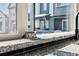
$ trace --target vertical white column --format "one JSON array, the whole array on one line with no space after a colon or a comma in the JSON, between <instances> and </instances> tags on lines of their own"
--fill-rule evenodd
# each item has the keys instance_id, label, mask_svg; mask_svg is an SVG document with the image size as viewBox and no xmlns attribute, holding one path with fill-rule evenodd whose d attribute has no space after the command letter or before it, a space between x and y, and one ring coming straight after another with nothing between
<instances>
[{"instance_id":1,"label":"vertical white column","mask_svg":"<svg viewBox=\"0 0 79 59\"><path fill-rule=\"evenodd\" d=\"M53 3L50 3L49 6L49 12L51 15L52 17L53 15Z\"/></svg>"},{"instance_id":2,"label":"vertical white column","mask_svg":"<svg viewBox=\"0 0 79 59\"><path fill-rule=\"evenodd\" d=\"M40 3L36 3L35 6L35 15L41 14L40 13Z\"/></svg>"},{"instance_id":3,"label":"vertical white column","mask_svg":"<svg viewBox=\"0 0 79 59\"><path fill-rule=\"evenodd\" d=\"M70 32L71 31L75 31L75 23L76 11L76 4L75 3L70 5L72 6L69 8L71 8L70 11L70 15L68 16L70 16L68 20L69 23L68 24L69 28L68 26Z\"/></svg>"},{"instance_id":4,"label":"vertical white column","mask_svg":"<svg viewBox=\"0 0 79 59\"><path fill-rule=\"evenodd\" d=\"M53 32L54 28L54 21L53 17L51 18L50 19L49 24L50 30L52 30ZM50 3L49 6L49 10L50 16L53 16L53 3Z\"/></svg>"},{"instance_id":5,"label":"vertical white column","mask_svg":"<svg viewBox=\"0 0 79 59\"><path fill-rule=\"evenodd\" d=\"M20 36L24 35L27 30L28 23L27 25L28 19L28 10L27 12L28 8L27 10L27 4L23 3L21 3L17 5L17 10L18 8L17 14L18 18L17 16L17 29L18 33Z\"/></svg>"}]
</instances>

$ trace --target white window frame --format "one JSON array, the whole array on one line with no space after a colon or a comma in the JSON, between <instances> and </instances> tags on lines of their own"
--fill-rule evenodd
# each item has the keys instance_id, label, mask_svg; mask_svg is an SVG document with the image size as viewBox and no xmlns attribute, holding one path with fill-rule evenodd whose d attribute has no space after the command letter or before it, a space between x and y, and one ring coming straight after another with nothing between
<instances>
[{"instance_id":1,"label":"white window frame","mask_svg":"<svg viewBox=\"0 0 79 59\"><path fill-rule=\"evenodd\" d=\"M63 29L63 23L65 20L66 24L66 28L67 26L66 30L68 30L68 20L66 19L64 20L62 20L62 31Z\"/></svg>"},{"instance_id":2,"label":"white window frame","mask_svg":"<svg viewBox=\"0 0 79 59\"><path fill-rule=\"evenodd\" d=\"M19 4L17 4L17 33L9 34L0 34L0 42L2 40L6 40L19 39L22 37L27 30L28 28L28 24L26 23L28 20L28 13L27 9L28 11L27 7L28 9L27 4L21 3ZM74 16L75 15L77 14L73 12ZM76 16L72 17L72 20L74 17ZM76 9L73 10L76 11ZM75 8L76 8L76 7L75 6ZM74 18L74 20L75 20L75 19Z\"/></svg>"},{"instance_id":3,"label":"white window frame","mask_svg":"<svg viewBox=\"0 0 79 59\"><path fill-rule=\"evenodd\" d=\"M17 33L13 33L5 34L0 34L0 41L11 40L16 39L20 39L24 34L27 30L27 27L25 27L29 25L26 23L26 18L28 22L28 12L25 10L28 10L27 7L28 9L27 4L23 3L19 3L18 2L16 11L17 13Z\"/></svg>"}]
</instances>

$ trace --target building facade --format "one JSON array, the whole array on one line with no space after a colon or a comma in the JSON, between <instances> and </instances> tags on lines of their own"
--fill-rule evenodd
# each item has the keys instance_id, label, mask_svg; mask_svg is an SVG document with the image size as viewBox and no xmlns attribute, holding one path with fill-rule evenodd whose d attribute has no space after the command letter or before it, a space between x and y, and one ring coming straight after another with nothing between
<instances>
[{"instance_id":1,"label":"building facade","mask_svg":"<svg viewBox=\"0 0 79 59\"><path fill-rule=\"evenodd\" d=\"M69 24L71 20L69 18L71 14L70 12L71 10L71 4L67 3L35 3L35 31L46 32L55 32L58 31L60 32L64 31L62 32L66 31L70 31L70 27L67 26L71 26ZM31 26L30 23L29 25ZM32 9L31 8L31 10L32 10ZM32 13L33 13L33 12L32 11ZM30 19L30 21L31 21L31 20Z\"/></svg>"},{"instance_id":2,"label":"building facade","mask_svg":"<svg viewBox=\"0 0 79 59\"><path fill-rule=\"evenodd\" d=\"M50 4L48 3L39 3L35 4L35 30L37 31L46 32L50 31L50 6L49 8ZM52 5L53 5L53 4L52 3ZM53 13L52 12L52 14L53 14Z\"/></svg>"},{"instance_id":3,"label":"building facade","mask_svg":"<svg viewBox=\"0 0 79 59\"><path fill-rule=\"evenodd\" d=\"M53 8L54 9L53 12L54 17L53 15L54 21L54 30L66 31L70 30L68 28L68 22L70 14L70 10L71 4L67 3L54 3L53 6L54 4Z\"/></svg>"},{"instance_id":4,"label":"building facade","mask_svg":"<svg viewBox=\"0 0 79 59\"><path fill-rule=\"evenodd\" d=\"M8 21L9 23L9 18L8 17L4 12L0 10L0 33L8 33L9 32L8 28L9 30L9 24Z\"/></svg>"}]
</instances>

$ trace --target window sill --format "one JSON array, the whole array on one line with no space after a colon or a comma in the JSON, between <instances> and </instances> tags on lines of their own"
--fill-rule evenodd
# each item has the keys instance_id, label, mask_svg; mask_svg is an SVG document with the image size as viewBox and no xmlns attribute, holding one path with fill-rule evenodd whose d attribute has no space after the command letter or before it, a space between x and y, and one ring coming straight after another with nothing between
<instances>
[{"instance_id":1,"label":"window sill","mask_svg":"<svg viewBox=\"0 0 79 59\"><path fill-rule=\"evenodd\" d=\"M75 35L75 33L73 32L60 32L58 33L47 33L43 34L45 33L41 34L37 34L37 37L41 39L58 39L56 40L61 39L71 37Z\"/></svg>"},{"instance_id":2,"label":"window sill","mask_svg":"<svg viewBox=\"0 0 79 59\"><path fill-rule=\"evenodd\" d=\"M14 50L22 49L22 48L26 48L31 46L34 46L35 45L43 44L48 42L52 42L52 41L61 40L61 39L66 39L71 37L74 36L74 33L73 32L66 32L66 33L62 33L60 36L59 34L55 33L54 34L51 34L51 37L48 36L47 37L45 36L44 37L41 37L41 40L39 39L38 40L31 40L31 39L17 39L17 40L11 40L11 41L3 41L3 42L0 42L0 55L1 53L9 52ZM52 37L53 35L55 35L55 37ZM46 39L46 40L42 40L42 39ZM57 36L58 34L59 36ZM47 35L47 34L46 34ZM46 38L45 38L46 37Z\"/></svg>"}]
</instances>

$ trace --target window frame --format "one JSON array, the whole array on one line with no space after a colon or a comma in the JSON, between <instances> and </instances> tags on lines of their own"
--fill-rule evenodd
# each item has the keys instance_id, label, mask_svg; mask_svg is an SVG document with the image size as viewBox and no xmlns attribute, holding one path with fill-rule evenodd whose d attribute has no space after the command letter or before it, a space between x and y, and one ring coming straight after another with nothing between
<instances>
[{"instance_id":1,"label":"window frame","mask_svg":"<svg viewBox=\"0 0 79 59\"><path fill-rule=\"evenodd\" d=\"M77 4L75 3L71 3L71 9L75 8L74 9L74 12L72 11L70 12L71 14L69 19L74 19L73 22L74 20L74 25L75 23L75 18L77 13ZM70 31L69 30L68 28L70 27L67 28L68 32L71 32L75 32L75 28L74 28ZM70 5L67 3L67 5L62 5L65 6ZM75 16L72 16L72 12L73 12L73 15ZM34 12L34 17L35 15L35 11ZM66 23L69 24L69 22ZM71 29L73 27L72 25ZM61 5L60 7L62 7ZM35 10L35 6L34 9ZM35 16L34 19L35 20ZM75 27L75 25L73 26ZM34 2L34 4L35 4L35 3ZM67 17L68 17L68 16L67 15ZM35 22L36 21L34 21L34 22ZM70 25L71 25L71 24L70 23ZM68 25L67 24L67 26L68 26ZM73 31L73 29L74 29L74 30Z\"/></svg>"},{"instance_id":2,"label":"window frame","mask_svg":"<svg viewBox=\"0 0 79 59\"><path fill-rule=\"evenodd\" d=\"M20 4L17 4L17 23L16 24L17 24L17 33L14 33L14 34L0 34L0 41L6 41L6 40L14 40L14 39L19 39L22 38L22 37L25 34L26 31L28 31L28 24L26 23L28 21L28 11L25 10L28 10L28 6L27 6L28 4L20 3ZM74 11L75 11L75 13L73 13L74 14L74 17L76 16L77 13L76 9ZM35 6L34 6L34 11L33 12L35 12ZM73 20L73 16L71 16ZM35 17L34 17L34 20L35 20ZM74 18L74 21L75 21L75 18ZM76 8L76 6L74 6ZM36 14L34 13L34 15ZM33 29L35 28L35 27ZM76 4L77 5L77 4ZM35 22L35 21L34 21ZM34 24L35 24L35 23ZM35 26L35 25L34 25ZM74 32L75 32L75 31Z\"/></svg>"},{"instance_id":3,"label":"window frame","mask_svg":"<svg viewBox=\"0 0 79 59\"><path fill-rule=\"evenodd\" d=\"M62 21L62 31L63 29L63 25L64 25L63 23L65 20L66 24L66 28L67 26L66 30L68 30L68 21L69 20L65 19L63 20Z\"/></svg>"},{"instance_id":4,"label":"window frame","mask_svg":"<svg viewBox=\"0 0 79 59\"><path fill-rule=\"evenodd\" d=\"M3 34L0 34L0 41L2 41L13 40L22 38L22 37L27 30L27 27L25 26L28 26L26 22L25 22L27 18L28 21L28 15L26 14L28 14L26 10L27 10L28 6L27 8L27 4L23 3L17 3L16 12L17 13L16 16L17 21L16 19L17 24L16 22L17 27L16 25L17 29L16 27L17 31L16 33ZM26 9L25 10L25 8L26 8Z\"/></svg>"}]
</instances>

